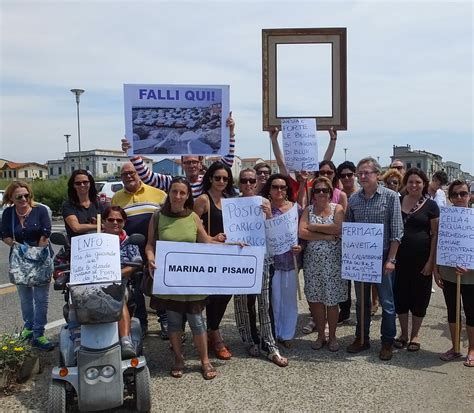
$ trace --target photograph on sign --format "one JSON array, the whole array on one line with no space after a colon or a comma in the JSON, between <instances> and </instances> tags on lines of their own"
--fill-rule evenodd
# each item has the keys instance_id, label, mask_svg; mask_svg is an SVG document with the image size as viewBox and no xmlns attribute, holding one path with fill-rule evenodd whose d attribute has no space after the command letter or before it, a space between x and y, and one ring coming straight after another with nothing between
<instances>
[{"instance_id":1,"label":"photograph on sign","mask_svg":"<svg viewBox=\"0 0 474 413\"><path fill-rule=\"evenodd\" d=\"M344 222L342 225L342 249L341 272L342 278L344 279L362 282L377 283L382 283L383 245L383 224L359 223Z\"/></svg>"},{"instance_id":2,"label":"photograph on sign","mask_svg":"<svg viewBox=\"0 0 474 413\"><path fill-rule=\"evenodd\" d=\"M291 250L293 246L298 245L298 208L296 202L290 210L283 214L270 219L265 220L266 238L268 252L271 256L280 255Z\"/></svg>"},{"instance_id":3,"label":"photograph on sign","mask_svg":"<svg viewBox=\"0 0 474 413\"><path fill-rule=\"evenodd\" d=\"M203 294L207 295L226 294L260 294L261 288L263 269L264 249L260 247L242 247L234 245L227 245L157 241L156 248L156 258L157 268L154 275L153 294Z\"/></svg>"},{"instance_id":4,"label":"photograph on sign","mask_svg":"<svg viewBox=\"0 0 474 413\"><path fill-rule=\"evenodd\" d=\"M474 209L470 208L454 207L441 207L440 211L436 261L438 265L453 267L459 266L468 269L474 269Z\"/></svg>"},{"instance_id":5,"label":"photograph on sign","mask_svg":"<svg viewBox=\"0 0 474 413\"><path fill-rule=\"evenodd\" d=\"M71 263L70 284L93 283L115 281L121 281L121 273L120 254L119 237L116 235L101 233L92 233L74 237L71 240Z\"/></svg>"},{"instance_id":6,"label":"photograph on sign","mask_svg":"<svg viewBox=\"0 0 474 413\"><path fill-rule=\"evenodd\" d=\"M229 130L225 123L229 113L229 86L215 85L150 85L124 84L124 96L126 136L132 147L129 151L129 155L137 154L152 155L226 155L229 145Z\"/></svg>"},{"instance_id":7,"label":"photograph on sign","mask_svg":"<svg viewBox=\"0 0 474 413\"><path fill-rule=\"evenodd\" d=\"M265 219L262 208L262 196L250 196L252 197L228 198L221 199L222 207L222 213L224 229L227 242L242 242L251 246L265 247L266 243L265 227L264 223Z\"/></svg>"},{"instance_id":8,"label":"photograph on sign","mask_svg":"<svg viewBox=\"0 0 474 413\"><path fill-rule=\"evenodd\" d=\"M283 119L281 123L283 139L283 151L286 165L289 170L298 172L301 171L319 171L318 146L316 129L316 119L302 119Z\"/></svg>"}]
</instances>

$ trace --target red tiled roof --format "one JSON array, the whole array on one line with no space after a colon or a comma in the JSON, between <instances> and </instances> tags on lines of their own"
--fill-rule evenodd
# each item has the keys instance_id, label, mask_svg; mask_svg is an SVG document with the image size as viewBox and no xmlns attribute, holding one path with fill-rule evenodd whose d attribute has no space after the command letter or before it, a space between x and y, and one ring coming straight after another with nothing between
<instances>
[{"instance_id":1,"label":"red tiled roof","mask_svg":"<svg viewBox=\"0 0 474 413\"><path fill-rule=\"evenodd\" d=\"M34 165L38 167L45 168L48 166L34 162L19 163L15 162L6 162L1 169L19 169L30 165Z\"/></svg>"}]
</instances>

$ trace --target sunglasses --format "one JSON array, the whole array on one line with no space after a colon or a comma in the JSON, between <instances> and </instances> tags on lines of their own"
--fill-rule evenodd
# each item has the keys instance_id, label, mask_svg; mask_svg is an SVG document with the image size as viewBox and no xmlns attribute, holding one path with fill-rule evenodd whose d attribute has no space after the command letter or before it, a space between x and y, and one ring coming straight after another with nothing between
<instances>
[{"instance_id":1,"label":"sunglasses","mask_svg":"<svg viewBox=\"0 0 474 413\"><path fill-rule=\"evenodd\" d=\"M271 189L276 190L285 191L287 190L287 186L285 185L273 185L272 183L271 188Z\"/></svg>"},{"instance_id":2,"label":"sunglasses","mask_svg":"<svg viewBox=\"0 0 474 413\"><path fill-rule=\"evenodd\" d=\"M400 171L401 170L405 169L404 168L403 166L391 166L391 169L395 169Z\"/></svg>"},{"instance_id":3,"label":"sunglasses","mask_svg":"<svg viewBox=\"0 0 474 413\"><path fill-rule=\"evenodd\" d=\"M106 218L106 222L109 223L116 223L121 224L125 221L121 218Z\"/></svg>"},{"instance_id":4,"label":"sunglasses","mask_svg":"<svg viewBox=\"0 0 474 413\"><path fill-rule=\"evenodd\" d=\"M239 184L246 184L251 183L249 184L254 184L258 181L254 178L241 178L239 182L241 183Z\"/></svg>"},{"instance_id":5,"label":"sunglasses","mask_svg":"<svg viewBox=\"0 0 474 413\"><path fill-rule=\"evenodd\" d=\"M30 198L30 194L20 194L16 196L15 195L15 200L19 201L20 200L24 198L26 200L28 200Z\"/></svg>"},{"instance_id":6,"label":"sunglasses","mask_svg":"<svg viewBox=\"0 0 474 413\"><path fill-rule=\"evenodd\" d=\"M389 180L388 179L387 184L392 185L399 185L399 181L393 180Z\"/></svg>"},{"instance_id":7,"label":"sunglasses","mask_svg":"<svg viewBox=\"0 0 474 413\"><path fill-rule=\"evenodd\" d=\"M74 185L77 186L86 186L90 184L91 183L87 180L88 181L78 181L74 182Z\"/></svg>"},{"instance_id":8,"label":"sunglasses","mask_svg":"<svg viewBox=\"0 0 474 413\"><path fill-rule=\"evenodd\" d=\"M225 176L213 176L212 179L216 182L224 181L222 182L227 183L229 180L229 178Z\"/></svg>"},{"instance_id":9,"label":"sunglasses","mask_svg":"<svg viewBox=\"0 0 474 413\"><path fill-rule=\"evenodd\" d=\"M468 196L470 194L466 191L462 191L458 192L452 192L450 197L453 198L460 198L458 197L464 198Z\"/></svg>"},{"instance_id":10,"label":"sunglasses","mask_svg":"<svg viewBox=\"0 0 474 413\"><path fill-rule=\"evenodd\" d=\"M314 188L313 191L314 194L322 194L320 193L328 194L330 193L330 189L328 188Z\"/></svg>"},{"instance_id":11,"label":"sunglasses","mask_svg":"<svg viewBox=\"0 0 474 413\"><path fill-rule=\"evenodd\" d=\"M270 175L270 172L266 170L259 170L255 172L257 173L255 174L260 175Z\"/></svg>"},{"instance_id":12,"label":"sunglasses","mask_svg":"<svg viewBox=\"0 0 474 413\"><path fill-rule=\"evenodd\" d=\"M341 179L347 178L348 179L353 177L354 175L354 173L350 172L352 173L341 173L340 176Z\"/></svg>"},{"instance_id":13,"label":"sunglasses","mask_svg":"<svg viewBox=\"0 0 474 413\"><path fill-rule=\"evenodd\" d=\"M124 177L128 176L132 177L136 175L136 171L126 171L128 172L124 172L119 176Z\"/></svg>"},{"instance_id":14,"label":"sunglasses","mask_svg":"<svg viewBox=\"0 0 474 413\"><path fill-rule=\"evenodd\" d=\"M334 175L334 171L330 170L328 171L319 171L314 174L317 176L332 176Z\"/></svg>"}]
</instances>

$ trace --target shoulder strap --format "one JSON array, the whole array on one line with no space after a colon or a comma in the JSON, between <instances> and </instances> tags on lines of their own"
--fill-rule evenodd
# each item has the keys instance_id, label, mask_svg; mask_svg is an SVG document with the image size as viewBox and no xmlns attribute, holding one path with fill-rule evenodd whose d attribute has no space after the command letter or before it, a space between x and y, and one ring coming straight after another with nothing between
<instances>
[{"instance_id":1,"label":"shoulder strap","mask_svg":"<svg viewBox=\"0 0 474 413\"><path fill-rule=\"evenodd\" d=\"M208 208L207 213L207 231L208 235L210 235L210 231L211 215L210 211L211 209L211 197L209 193L207 192L204 193L207 195Z\"/></svg>"},{"instance_id":2,"label":"shoulder strap","mask_svg":"<svg viewBox=\"0 0 474 413\"><path fill-rule=\"evenodd\" d=\"M14 217L15 213L15 207L12 207L12 233L13 241L16 242L15 235Z\"/></svg>"}]
</instances>

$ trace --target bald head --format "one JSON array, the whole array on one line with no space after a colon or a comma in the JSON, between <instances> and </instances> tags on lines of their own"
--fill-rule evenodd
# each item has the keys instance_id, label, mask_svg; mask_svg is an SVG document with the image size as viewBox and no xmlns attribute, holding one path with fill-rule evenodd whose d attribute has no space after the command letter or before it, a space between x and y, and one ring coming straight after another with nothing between
<instances>
[{"instance_id":1,"label":"bald head","mask_svg":"<svg viewBox=\"0 0 474 413\"><path fill-rule=\"evenodd\" d=\"M121 169L121 179L125 187L128 192L134 193L140 188L141 184L140 179L137 173L135 168L131 162L126 162Z\"/></svg>"}]
</instances>

